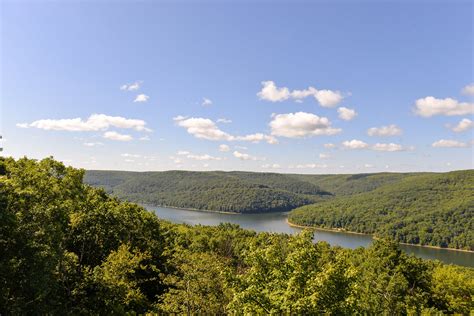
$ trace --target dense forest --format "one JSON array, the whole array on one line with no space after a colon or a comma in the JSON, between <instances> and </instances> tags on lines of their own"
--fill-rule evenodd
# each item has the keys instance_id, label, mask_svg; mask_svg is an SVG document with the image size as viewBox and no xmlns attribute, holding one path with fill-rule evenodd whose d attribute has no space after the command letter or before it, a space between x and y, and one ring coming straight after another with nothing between
<instances>
[{"instance_id":1,"label":"dense forest","mask_svg":"<svg viewBox=\"0 0 474 316\"><path fill-rule=\"evenodd\" d=\"M397 241L407 243L474 250L474 170L465 170L439 174L422 174L406 177L397 182L382 186L372 191L349 196L337 197L328 201L298 208L290 213L289 218L290 222L302 225L329 228L344 229L350 231L372 234L378 237L391 237Z\"/></svg>"},{"instance_id":2,"label":"dense forest","mask_svg":"<svg viewBox=\"0 0 474 316\"><path fill-rule=\"evenodd\" d=\"M157 313L202 314L289 314L382 315L460 313L468 315L474 308L474 270L421 259L403 253L393 241L377 240L370 248L353 250L331 247L325 242L312 243L312 232L306 231L296 236L248 231L227 223L214 227L177 225L161 220L140 206L111 197L103 190L83 184L84 171L65 166L51 159L41 160L0 158L0 315L77 314L115 315Z\"/></svg>"},{"instance_id":3,"label":"dense forest","mask_svg":"<svg viewBox=\"0 0 474 316\"><path fill-rule=\"evenodd\" d=\"M298 179L277 174L264 174L240 172L199 172L181 171L147 172L93 171L87 171L85 179L85 183L104 188L107 192L125 200L145 204L227 212L246 213L277 211L288 211L297 207L317 202L331 195L314 184L309 183Z\"/></svg>"}]
</instances>

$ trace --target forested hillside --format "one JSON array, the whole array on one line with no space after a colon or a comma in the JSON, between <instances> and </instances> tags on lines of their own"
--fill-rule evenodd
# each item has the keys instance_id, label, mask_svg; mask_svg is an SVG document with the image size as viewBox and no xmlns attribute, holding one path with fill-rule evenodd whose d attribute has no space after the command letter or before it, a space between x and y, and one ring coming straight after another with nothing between
<instances>
[{"instance_id":1,"label":"forested hillside","mask_svg":"<svg viewBox=\"0 0 474 316\"><path fill-rule=\"evenodd\" d=\"M366 173L364 174L353 174L331 175L293 175L297 178L318 186L335 195L350 195L374 190L379 187L397 182L405 178L415 175L419 175L422 173Z\"/></svg>"},{"instance_id":2,"label":"forested hillside","mask_svg":"<svg viewBox=\"0 0 474 316\"><path fill-rule=\"evenodd\" d=\"M85 182L91 185L104 188L107 192L124 200L146 204L207 210L243 213L250 212L287 211L300 206L322 201L337 195L348 195L370 191L382 186L397 182L405 178L417 174L403 174L389 173L346 175L309 175L243 172L221 172L217 171L205 172L177 171L153 172L96 171L86 171Z\"/></svg>"},{"instance_id":3,"label":"forested hillside","mask_svg":"<svg viewBox=\"0 0 474 316\"><path fill-rule=\"evenodd\" d=\"M331 247L325 242L314 243L309 231L294 236L247 231L229 224L212 227L176 225L161 220L140 206L110 197L102 190L82 184L84 171L67 167L51 159L36 161L24 158L19 160L0 158L0 315L81 315L196 314L219 315L256 314L407 315L469 314L474 308L474 270L425 260L404 254L394 242L378 240L370 248L353 250Z\"/></svg>"},{"instance_id":4,"label":"forested hillside","mask_svg":"<svg viewBox=\"0 0 474 316\"><path fill-rule=\"evenodd\" d=\"M421 174L408 176L395 183L382 186L372 191L350 196L338 197L332 200L302 207L290 212L289 220L295 224L328 228L344 229L350 231L373 234L379 237L391 237L400 242L416 244L474 250L474 170L465 170L439 174Z\"/></svg>"},{"instance_id":5,"label":"forested hillside","mask_svg":"<svg viewBox=\"0 0 474 316\"><path fill-rule=\"evenodd\" d=\"M135 172L105 171L87 171L85 179L86 183L103 188L108 192L124 200L154 205L243 213L254 212L288 211L296 207L316 202L331 195L314 184L312 184L287 175L237 172L198 172L182 171L148 172L139 173Z\"/></svg>"}]
</instances>

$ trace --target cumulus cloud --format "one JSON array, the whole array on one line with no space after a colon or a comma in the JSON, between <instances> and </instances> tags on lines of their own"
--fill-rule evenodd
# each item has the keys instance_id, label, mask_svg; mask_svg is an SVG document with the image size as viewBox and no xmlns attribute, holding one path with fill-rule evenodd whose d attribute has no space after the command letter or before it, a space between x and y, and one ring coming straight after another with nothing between
<instances>
[{"instance_id":1,"label":"cumulus cloud","mask_svg":"<svg viewBox=\"0 0 474 316\"><path fill-rule=\"evenodd\" d=\"M149 141L150 139L150 137L146 135L141 137L138 139L141 141Z\"/></svg>"},{"instance_id":2,"label":"cumulus cloud","mask_svg":"<svg viewBox=\"0 0 474 316\"><path fill-rule=\"evenodd\" d=\"M237 136L231 135L219 129L217 125L211 120L206 118L187 118L182 116L178 116L173 119L177 125L186 129L188 133L198 138L209 140L218 141L247 141L257 143L261 141L265 141L270 144L276 144L277 142L276 138L272 136L259 133L242 136Z\"/></svg>"},{"instance_id":3,"label":"cumulus cloud","mask_svg":"<svg viewBox=\"0 0 474 316\"><path fill-rule=\"evenodd\" d=\"M378 151L386 151L391 152L402 151L405 149L400 144L390 143L377 143L371 147L373 148L371 149Z\"/></svg>"},{"instance_id":4,"label":"cumulus cloud","mask_svg":"<svg viewBox=\"0 0 474 316\"><path fill-rule=\"evenodd\" d=\"M315 98L315 99L321 106L326 107L331 107L335 106L342 101L344 97L339 91L325 90L319 90L313 87L301 90L295 90L291 91L286 87L277 87L274 81L261 81L262 89L256 94L260 99L272 102L279 102L287 100L291 98L292 99L298 102L300 102L304 99L311 96Z\"/></svg>"},{"instance_id":5,"label":"cumulus cloud","mask_svg":"<svg viewBox=\"0 0 474 316\"><path fill-rule=\"evenodd\" d=\"M209 106L213 104L212 100L211 100L208 98L203 98L201 105L204 106Z\"/></svg>"},{"instance_id":6,"label":"cumulus cloud","mask_svg":"<svg viewBox=\"0 0 474 316\"><path fill-rule=\"evenodd\" d=\"M80 118L66 119L47 119L37 120L27 125L31 127L47 130L68 131L100 131L106 130L112 127L127 129L133 129L137 131L152 131L146 127L146 121L135 119L129 119L117 116L110 116L103 114L93 114L85 121Z\"/></svg>"},{"instance_id":7,"label":"cumulus cloud","mask_svg":"<svg viewBox=\"0 0 474 316\"><path fill-rule=\"evenodd\" d=\"M331 155L330 155L326 153L320 153L319 156L320 159L327 159L331 158Z\"/></svg>"},{"instance_id":8,"label":"cumulus cloud","mask_svg":"<svg viewBox=\"0 0 474 316\"><path fill-rule=\"evenodd\" d=\"M274 102L280 102L286 100L290 97L290 93L289 89L285 87L281 88L276 87L275 83L272 81L263 81L261 82L263 86L260 92L257 93L257 95L260 99L269 101Z\"/></svg>"},{"instance_id":9,"label":"cumulus cloud","mask_svg":"<svg viewBox=\"0 0 474 316\"><path fill-rule=\"evenodd\" d=\"M342 144L344 148L351 149L365 149L369 147L370 146L366 143L360 140L353 139L353 140L348 141L344 141Z\"/></svg>"},{"instance_id":10,"label":"cumulus cloud","mask_svg":"<svg viewBox=\"0 0 474 316\"><path fill-rule=\"evenodd\" d=\"M134 91L139 89L141 85L142 81L138 81L130 84L125 84L120 87L121 90L128 91Z\"/></svg>"},{"instance_id":11,"label":"cumulus cloud","mask_svg":"<svg viewBox=\"0 0 474 316\"><path fill-rule=\"evenodd\" d=\"M463 132L469 130L469 129L474 128L474 122L471 120L467 118L464 118L455 126L451 128L454 132Z\"/></svg>"},{"instance_id":12,"label":"cumulus cloud","mask_svg":"<svg viewBox=\"0 0 474 316\"><path fill-rule=\"evenodd\" d=\"M438 99L431 96L430 96L416 100L414 112L418 115L425 117L430 117L436 115L443 115L450 116L461 115L474 114L474 103L460 102L452 98Z\"/></svg>"},{"instance_id":13,"label":"cumulus cloud","mask_svg":"<svg viewBox=\"0 0 474 316\"><path fill-rule=\"evenodd\" d=\"M139 96L138 94L133 102L147 102L149 100L149 96L148 96L144 94L139 94Z\"/></svg>"},{"instance_id":14,"label":"cumulus cloud","mask_svg":"<svg viewBox=\"0 0 474 316\"><path fill-rule=\"evenodd\" d=\"M349 121L356 117L357 115L356 111L354 109L350 109L345 107L341 107L337 109L339 118L343 119L344 120Z\"/></svg>"},{"instance_id":15,"label":"cumulus cloud","mask_svg":"<svg viewBox=\"0 0 474 316\"><path fill-rule=\"evenodd\" d=\"M244 136L238 136L234 138L237 140L244 141L248 141L254 143L258 143L261 141L265 141L270 144L278 144L278 140L274 137L270 135L266 135L261 133L254 133L256 134L252 134Z\"/></svg>"},{"instance_id":16,"label":"cumulus cloud","mask_svg":"<svg viewBox=\"0 0 474 316\"><path fill-rule=\"evenodd\" d=\"M318 90L314 96L321 106L326 107L333 107L335 106L342 101L343 97L339 91L325 90Z\"/></svg>"},{"instance_id":17,"label":"cumulus cloud","mask_svg":"<svg viewBox=\"0 0 474 316\"><path fill-rule=\"evenodd\" d=\"M265 158L260 157L252 156L246 153L242 153L237 151L234 151L233 154L233 156L241 160L251 160L255 161L260 160L265 160Z\"/></svg>"},{"instance_id":18,"label":"cumulus cloud","mask_svg":"<svg viewBox=\"0 0 474 316\"><path fill-rule=\"evenodd\" d=\"M454 140L450 140L442 139L437 141L432 144L432 147L445 148L460 148L469 146L466 143Z\"/></svg>"},{"instance_id":19,"label":"cumulus cloud","mask_svg":"<svg viewBox=\"0 0 474 316\"><path fill-rule=\"evenodd\" d=\"M462 93L466 95L474 96L474 83L472 83L467 85L462 89Z\"/></svg>"},{"instance_id":20,"label":"cumulus cloud","mask_svg":"<svg viewBox=\"0 0 474 316\"><path fill-rule=\"evenodd\" d=\"M112 140L121 141L129 141L133 140L133 137L131 135L121 134L117 132L113 131L108 131L103 134L103 136L104 138Z\"/></svg>"},{"instance_id":21,"label":"cumulus cloud","mask_svg":"<svg viewBox=\"0 0 474 316\"><path fill-rule=\"evenodd\" d=\"M217 123L227 123L225 124L229 123L232 123L232 120L224 118L219 118L218 120L217 118Z\"/></svg>"},{"instance_id":22,"label":"cumulus cloud","mask_svg":"<svg viewBox=\"0 0 474 316\"><path fill-rule=\"evenodd\" d=\"M181 127L186 128L188 133L198 138L210 140L224 140L229 141L233 140L233 136L225 132L221 131L213 121L209 119L205 118L186 118L182 116L174 117L174 121Z\"/></svg>"},{"instance_id":23,"label":"cumulus cloud","mask_svg":"<svg viewBox=\"0 0 474 316\"><path fill-rule=\"evenodd\" d=\"M29 126L29 124L27 123L18 123L17 122L16 127L21 128L28 128Z\"/></svg>"},{"instance_id":24,"label":"cumulus cloud","mask_svg":"<svg viewBox=\"0 0 474 316\"><path fill-rule=\"evenodd\" d=\"M402 130L397 126L394 124L390 124L392 125L377 127L368 128L367 133L370 136L393 136L400 135L402 134Z\"/></svg>"},{"instance_id":25,"label":"cumulus cloud","mask_svg":"<svg viewBox=\"0 0 474 316\"><path fill-rule=\"evenodd\" d=\"M270 126L272 131L272 135L293 138L298 138L323 135L333 135L341 132L341 129L333 128L328 118L324 117L320 117L312 113L300 112L295 113L279 114L273 116Z\"/></svg>"},{"instance_id":26,"label":"cumulus cloud","mask_svg":"<svg viewBox=\"0 0 474 316\"><path fill-rule=\"evenodd\" d=\"M221 144L220 146L219 144L219 151L222 152L226 152L230 151L230 147L229 146L225 144Z\"/></svg>"}]
</instances>

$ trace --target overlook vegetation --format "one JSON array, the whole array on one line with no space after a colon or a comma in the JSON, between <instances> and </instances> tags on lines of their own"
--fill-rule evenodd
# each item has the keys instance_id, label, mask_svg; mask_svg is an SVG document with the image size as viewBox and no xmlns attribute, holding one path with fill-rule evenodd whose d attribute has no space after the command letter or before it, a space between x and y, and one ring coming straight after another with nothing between
<instances>
[{"instance_id":1,"label":"overlook vegetation","mask_svg":"<svg viewBox=\"0 0 474 316\"><path fill-rule=\"evenodd\" d=\"M301 225L341 229L363 233L374 234L378 237L390 237L397 241L406 243L474 250L474 170L465 170L439 174L421 174L408 176L395 183L384 185L372 191L348 196L339 197L323 202L298 208L290 213L289 220L293 223Z\"/></svg>"},{"instance_id":2,"label":"overlook vegetation","mask_svg":"<svg viewBox=\"0 0 474 316\"><path fill-rule=\"evenodd\" d=\"M75 314L114 315L137 314L285 314L386 315L459 313L468 315L474 308L474 270L425 260L404 254L394 242L378 240L370 248L353 250L331 247L322 241L314 245L310 231L293 236L283 234L257 233L228 224L212 227L178 225L163 221L140 206L110 197L105 191L82 184L84 171L71 168L51 159L41 160L0 158L0 315Z\"/></svg>"}]
</instances>

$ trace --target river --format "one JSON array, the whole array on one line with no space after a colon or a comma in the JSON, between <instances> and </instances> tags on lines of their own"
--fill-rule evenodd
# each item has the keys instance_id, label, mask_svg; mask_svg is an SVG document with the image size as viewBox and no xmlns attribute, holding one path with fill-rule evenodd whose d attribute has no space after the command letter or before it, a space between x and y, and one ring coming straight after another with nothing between
<instances>
[{"instance_id":1,"label":"river","mask_svg":"<svg viewBox=\"0 0 474 316\"><path fill-rule=\"evenodd\" d=\"M286 223L287 213L242 214L229 214L197 211L169 208L147 206L148 209L152 211L160 218L176 223L184 223L192 225L199 224L213 226L225 222L237 224L241 227L259 232L266 232L285 233L292 234L300 232L301 228L292 227ZM436 259L446 263L450 263L470 267L474 267L474 253L424 247L405 245L400 246L406 252L427 259ZM353 249L359 247L367 247L373 240L371 236L321 230L316 230L314 240L317 241L325 241L330 244Z\"/></svg>"}]
</instances>

